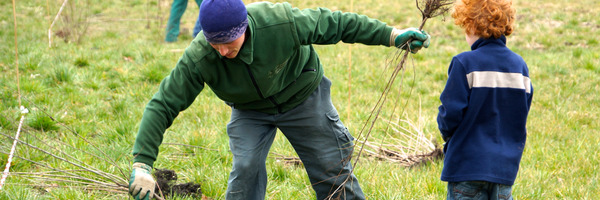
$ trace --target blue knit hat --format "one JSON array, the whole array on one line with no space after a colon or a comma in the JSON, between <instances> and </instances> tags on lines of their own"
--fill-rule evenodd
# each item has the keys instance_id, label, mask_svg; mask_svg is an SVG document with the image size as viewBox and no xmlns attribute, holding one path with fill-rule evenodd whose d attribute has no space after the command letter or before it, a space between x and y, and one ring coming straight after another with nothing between
<instances>
[{"instance_id":1,"label":"blue knit hat","mask_svg":"<svg viewBox=\"0 0 600 200\"><path fill-rule=\"evenodd\" d=\"M244 3L240 0L204 0L201 5L200 10L200 21L204 36L209 43L215 44L230 43L244 34L248 25L247 11Z\"/></svg>"}]
</instances>

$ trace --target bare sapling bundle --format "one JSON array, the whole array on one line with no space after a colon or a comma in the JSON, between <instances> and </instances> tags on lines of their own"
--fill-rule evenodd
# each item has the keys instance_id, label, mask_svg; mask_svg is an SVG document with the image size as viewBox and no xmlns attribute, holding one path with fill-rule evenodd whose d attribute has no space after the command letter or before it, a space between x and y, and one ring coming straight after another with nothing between
<instances>
[{"instance_id":1,"label":"bare sapling bundle","mask_svg":"<svg viewBox=\"0 0 600 200\"><path fill-rule=\"evenodd\" d=\"M28 127L24 127L24 133L34 133L32 134L27 134L28 139L18 139L6 134L0 132L0 135L19 143L22 152L27 152L15 156L16 158L33 164L37 168L45 169L37 172L23 172L15 171L10 174L29 181L30 183L23 182L15 183L33 187L45 193L50 191L58 187L75 188L92 191L104 192L110 194L127 194L128 190L128 181L127 172L118 164L116 160L107 155L105 151L79 134L73 129L58 121L41 108L36 107L33 102L27 101L34 108L35 112L41 112L53 121L68 130L66 133L57 133L60 135L48 134L35 134L35 130ZM78 147L81 143L89 146L88 150ZM3 148L0 148L0 154L8 154ZM40 156L45 159L39 159ZM90 160L94 160L93 164Z\"/></svg>"},{"instance_id":2,"label":"bare sapling bundle","mask_svg":"<svg viewBox=\"0 0 600 200\"><path fill-rule=\"evenodd\" d=\"M386 84L382 93L376 104L356 138L365 138L362 140L358 139L358 143L360 143L360 147L353 164L353 169L355 169L359 159L363 152L371 153L374 156L378 156L383 159L382 154L386 154L389 156L384 156L385 160L389 160L390 157L395 158L391 160L405 160L408 166L426 161L440 156L440 150L434 146L430 153L421 153L413 155L399 155L403 151L398 152L381 147L384 144L377 144L368 141L371 133L386 101L394 83L397 78L400 71L402 72L410 51L412 51L409 44L414 41L410 40L404 44L400 45L397 51L387 64L387 66L394 66L393 70L389 79ZM453 0L416 0L416 5L421 13L422 20L418 30L422 30L427 20L431 18L446 14L450 10ZM339 187L334 189L332 194L326 199L334 199L343 188ZM365 150L365 147L371 146L378 150L374 151ZM429 147L436 142L429 142L424 144ZM396 146L393 148L402 149L406 149L407 147ZM397 103L393 108L392 116L396 109ZM417 135L417 141L423 135ZM347 161L352 160L349 157ZM350 181L347 178L345 182Z\"/></svg>"},{"instance_id":3,"label":"bare sapling bundle","mask_svg":"<svg viewBox=\"0 0 600 200\"><path fill-rule=\"evenodd\" d=\"M372 157L383 161L395 163L407 167L415 167L443 156L443 152L438 146L435 140L432 141L429 134L425 133L423 130L424 120L420 116L417 122L406 119L395 121L383 120L388 123L391 133L385 136L385 140L377 141L365 141L359 140L356 142L363 144L363 150L366 154L366 156Z\"/></svg>"},{"instance_id":4,"label":"bare sapling bundle","mask_svg":"<svg viewBox=\"0 0 600 200\"><path fill-rule=\"evenodd\" d=\"M417 9L418 8L422 15L422 21L420 26L419 27L419 31L420 29L421 31L425 24L428 19L436 17L448 13L451 7L451 5L455 2L452 0L416 0ZM424 7L420 7L423 6L424 4Z\"/></svg>"},{"instance_id":5,"label":"bare sapling bundle","mask_svg":"<svg viewBox=\"0 0 600 200\"><path fill-rule=\"evenodd\" d=\"M406 51L399 47L399 50L387 65L395 66L389 80L385 86L381 96L372 111L365 124L358 135L359 139L366 130L366 132L362 144L357 157L354 162L354 166L355 166L363 151L365 145L369 144L368 141L372 130L380 114L384 104L400 71L403 71L406 61L411 50L409 45L412 41L410 40L400 47L406 47ZM453 4L453 0L416 0L416 5L422 16L422 20L418 30L422 30L427 20L431 18L446 14L450 10L450 6ZM397 105L396 103L393 110L395 111Z\"/></svg>"},{"instance_id":6,"label":"bare sapling bundle","mask_svg":"<svg viewBox=\"0 0 600 200\"><path fill-rule=\"evenodd\" d=\"M62 132L53 132L49 134L36 134L36 131L28 127L24 128L24 133L30 133L27 139L17 139L0 131L0 136L18 142L22 151L27 153L15 155L16 158L33 164L37 172L27 171L14 171L9 173L25 181L19 181L10 185L19 185L31 187L45 193L49 192L57 188L69 188L85 190L91 192L101 193L117 197L128 196L129 188L129 171L125 166L130 166L129 158L125 156L116 157L109 155L113 149L109 149L105 146L96 144L65 124L60 122L32 102L27 101L32 107L68 131ZM161 169L156 169L155 173L157 184L153 198L161 200L174 195L196 198L202 197L200 185L190 182L183 184L175 184L177 175L173 170ZM0 154L9 154L5 147L0 147ZM129 153L121 151L118 155L126 155ZM81 144L90 148L80 148Z\"/></svg>"}]
</instances>

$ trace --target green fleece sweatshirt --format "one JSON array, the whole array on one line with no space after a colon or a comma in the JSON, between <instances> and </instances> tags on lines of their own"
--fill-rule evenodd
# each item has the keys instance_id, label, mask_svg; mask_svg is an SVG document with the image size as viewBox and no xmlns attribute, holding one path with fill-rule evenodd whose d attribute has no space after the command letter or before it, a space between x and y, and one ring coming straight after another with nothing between
<instances>
[{"instance_id":1,"label":"green fleece sweatshirt","mask_svg":"<svg viewBox=\"0 0 600 200\"><path fill-rule=\"evenodd\" d=\"M380 21L357 14L330 10L325 8L305 9L292 8L289 3L276 3L261 2L247 5L249 25L246 34L246 39L236 58L230 59L221 56L205 39L203 34L199 34L189 46L172 71L161 83L158 91L146 106L133 150L134 162L141 162L152 166L158 154L158 148L163 139L163 134L180 112L189 107L207 84L215 94L229 105L237 109L247 109L272 114L285 112L302 103L317 88L323 75L323 69L318 56L311 44L335 44L339 42L390 46L390 36L393 28Z\"/></svg>"}]
</instances>

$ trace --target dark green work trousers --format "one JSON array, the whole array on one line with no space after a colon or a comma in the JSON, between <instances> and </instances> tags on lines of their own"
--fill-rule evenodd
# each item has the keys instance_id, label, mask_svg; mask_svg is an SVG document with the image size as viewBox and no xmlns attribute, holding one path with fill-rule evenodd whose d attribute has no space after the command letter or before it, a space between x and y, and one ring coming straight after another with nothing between
<instances>
[{"instance_id":1,"label":"dark green work trousers","mask_svg":"<svg viewBox=\"0 0 600 200\"><path fill-rule=\"evenodd\" d=\"M352 137L340 119L337 111L331 101L330 93L331 81L324 77L319 86L307 100L292 110L279 114L267 114L255 111L232 109L231 120L227 126L227 131L230 141L230 147L233 154L233 167L229 178L226 199L231 200L264 200L267 182L267 175L265 162L270 148L274 140L277 128L285 135L301 159L316 195L317 199L325 199L332 195L334 200L337 196L343 199L365 199L364 195L356 178L352 173L352 166L350 160L354 146Z\"/></svg>"}]
</instances>

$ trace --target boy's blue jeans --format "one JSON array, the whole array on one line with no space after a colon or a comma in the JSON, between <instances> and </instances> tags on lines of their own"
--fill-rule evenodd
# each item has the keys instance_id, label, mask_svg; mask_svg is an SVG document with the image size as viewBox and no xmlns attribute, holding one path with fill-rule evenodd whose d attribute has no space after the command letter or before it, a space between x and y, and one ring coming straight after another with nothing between
<instances>
[{"instance_id":1,"label":"boy's blue jeans","mask_svg":"<svg viewBox=\"0 0 600 200\"><path fill-rule=\"evenodd\" d=\"M512 200L512 186L493 183L489 182L479 181L467 181L463 182L448 182L448 186L447 199L450 200Z\"/></svg>"},{"instance_id":2,"label":"boy's blue jeans","mask_svg":"<svg viewBox=\"0 0 600 200\"><path fill-rule=\"evenodd\" d=\"M330 94L331 82L324 76L319 86L307 100L292 110L279 114L267 114L255 111L232 109L231 120L227 126L227 131L230 141L230 148L233 154L233 166L229 178L226 199L231 200L264 200L267 182L267 175L265 162L275 137L278 127L291 144L302 161L318 200L325 199L334 191L339 191L332 196L344 199L365 199L364 195L355 176L351 173L352 167L350 160L353 149L353 138L340 120L338 114L331 101Z\"/></svg>"}]
</instances>

